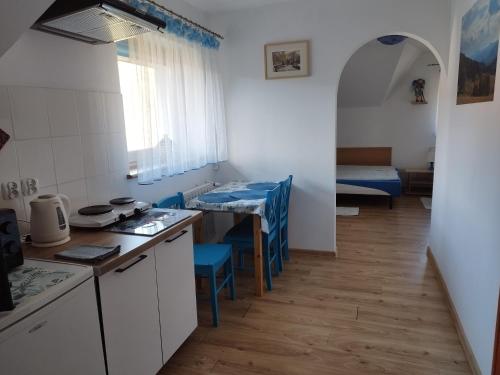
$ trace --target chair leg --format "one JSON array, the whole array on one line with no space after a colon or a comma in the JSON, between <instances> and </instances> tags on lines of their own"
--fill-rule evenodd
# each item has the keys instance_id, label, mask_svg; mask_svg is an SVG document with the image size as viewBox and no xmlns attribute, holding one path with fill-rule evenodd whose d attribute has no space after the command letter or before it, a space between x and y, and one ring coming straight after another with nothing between
<instances>
[{"instance_id":1,"label":"chair leg","mask_svg":"<svg viewBox=\"0 0 500 375\"><path fill-rule=\"evenodd\" d=\"M270 259L270 249L269 247L263 252L264 261L265 275L267 288L270 292L272 289L272 267Z\"/></svg>"},{"instance_id":2,"label":"chair leg","mask_svg":"<svg viewBox=\"0 0 500 375\"><path fill-rule=\"evenodd\" d=\"M288 261L290 260L289 256L288 237L288 226L286 225L283 229L283 237L284 239L283 244L284 242L283 251L283 256L286 261Z\"/></svg>"},{"instance_id":3,"label":"chair leg","mask_svg":"<svg viewBox=\"0 0 500 375\"><path fill-rule=\"evenodd\" d=\"M276 263L278 271L279 272L283 272L283 256L282 251L281 244L279 240L276 240L276 242L274 246L275 247L276 255Z\"/></svg>"},{"instance_id":4,"label":"chair leg","mask_svg":"<svg viewBox=\"0 0 500 375\"><path fill-rule=\"evenodd\" d=\"M238 265L239 269L244 269L245 265L244 264L244 250L241 248L239 248L237 249L238 253Z\"/></svg>"},{"instance_id":5,"label":"chair leg","mask_svg":"<svg viewBox=\"0 0 500 375\"><path fill-rule=\"evenodd\" d=\"M229 264L230 279L228 281L229 285L229 289L231 301L236 299L235 288L235 278L234 271L232 254L231 256L227 263Z\"/></svg>"},{"instance_id":6,"label":"chair leg","mask_svg":"<svg viewBox=\"0 0 500 375\"><path fill-rule=\"evenodd\" d=\"M217 294L216 275L215 269L212 269L209 276L210 292L210 297L212 312L212 316L213 326L218 327L219 323L219 317L218 298Z\"/></svg>"}]
</instances>

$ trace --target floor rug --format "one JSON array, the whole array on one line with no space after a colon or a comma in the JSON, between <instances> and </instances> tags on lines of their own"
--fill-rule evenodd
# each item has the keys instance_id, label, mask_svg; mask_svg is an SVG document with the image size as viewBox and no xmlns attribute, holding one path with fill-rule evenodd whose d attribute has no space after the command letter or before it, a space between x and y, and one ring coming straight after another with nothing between
<instances>
[{"instance_id":1,"label":"floor rug","mask_svg":"<svg viewBox=\"0 0 500 375\"><path fill-rule=\"evenodd\" d=\"M336 215L339 216L358 216L360 211L359 207L336 207Z\"/></svg>"},{"instance_id":2,"label":"floor rug","mask_svg":"<svg viewBox=\"0 0 500 375\"><path fill-rule=\"evenodd\" d=\"M432 198L428 197L421 197L420 200L423 205L426 209L431 210L432 208Z\"/></svg>"}]
</instances>

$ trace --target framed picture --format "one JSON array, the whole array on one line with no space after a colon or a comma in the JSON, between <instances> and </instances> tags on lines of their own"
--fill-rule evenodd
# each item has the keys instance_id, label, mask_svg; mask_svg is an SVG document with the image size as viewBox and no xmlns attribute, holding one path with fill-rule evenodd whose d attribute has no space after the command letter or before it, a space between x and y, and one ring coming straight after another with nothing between
<instances>
[{"instance_id":1,"label":"framed picture","mask_svg":"<svg viewBox=\"0 0 500 375\"><path fill-rule=\"evenodd\" d=\"M499 41L500 13L500 5L497 1L485 0L478 0L470 10L463 16L462 25L459 70L457 100L458 105L493 101L494 97Z\"/></svg>"},{"instance_id":2,"label":"framed picture","mask_svg":"<svg viewBox=\"0 0 500 375\"><path fill-rule=\"evenodd\" d=\"M299 41L295 42L277 43L265 45L265 57L266 79L276 79L287 78L304 77L309 75L309 41Z\"/></svg>"}]
</instances>

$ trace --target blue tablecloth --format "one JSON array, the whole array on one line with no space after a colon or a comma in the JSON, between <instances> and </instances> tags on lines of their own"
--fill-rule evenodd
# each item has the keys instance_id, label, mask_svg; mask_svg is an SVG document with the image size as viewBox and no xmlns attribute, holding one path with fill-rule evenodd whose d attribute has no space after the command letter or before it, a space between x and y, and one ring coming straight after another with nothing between
<instances>
[{"instance_id":1,"label":"blue tablecloth","mask_svg":"<svg viewBox=\"0 0 500 375\"><path fill-rule=\"evenodd\" d=\"M262 219L262 231L268 233L268 226L265 217L265 210L266 194L268 190L278 187L278 183L274 182L230 182L207 193L194 198L186 203L186 208L209 211L224 212L229 212L247 214L254 214L259 215Z\"/></svg>"}]
</instances>

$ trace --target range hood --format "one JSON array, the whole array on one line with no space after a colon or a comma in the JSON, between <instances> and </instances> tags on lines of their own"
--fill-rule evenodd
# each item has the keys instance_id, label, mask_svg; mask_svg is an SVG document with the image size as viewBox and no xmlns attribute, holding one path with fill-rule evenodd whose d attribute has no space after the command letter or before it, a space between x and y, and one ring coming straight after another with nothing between
<instances>
[{"instance_id":1,"label":"range hood","mask_svg":"<svg viewBox=\"0 0 500 375\"><path fill-rule=\"evenodd\" d=\"M31 28L92 44L104 44L126 39L145 33L167 27L165 21L140 12L136 9L121 1L117 0L56 0Z\"/></svg>"}]
</instances>

